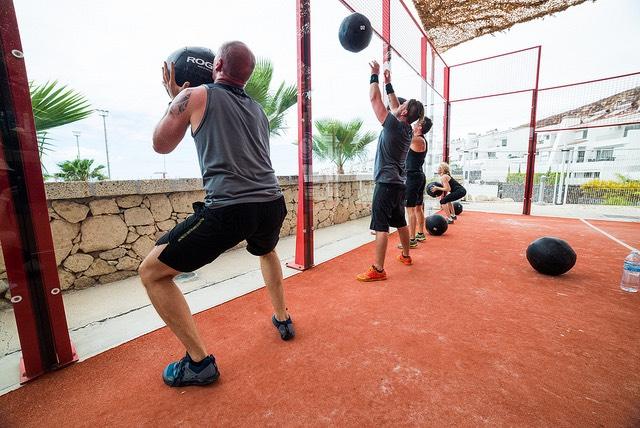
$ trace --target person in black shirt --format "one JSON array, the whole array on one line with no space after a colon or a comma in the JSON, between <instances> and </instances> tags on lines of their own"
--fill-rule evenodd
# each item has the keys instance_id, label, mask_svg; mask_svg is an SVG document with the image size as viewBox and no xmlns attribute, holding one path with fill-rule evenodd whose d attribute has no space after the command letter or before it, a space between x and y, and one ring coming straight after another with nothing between
<instances>
[{"instance_id":1,"label":"person in black shirt","mask_svg":"<svg viewBox=\"0 0 640 428\"><path fill-rule=\"evenodd\" d=\"M447 192L446 195L441 198L440 202L442 210L449 224L453 223L456 217L454 211L452 203L453 202L463 198L466 194L466 189L453 178L450 173L450 168L448 164L444 162L441 162L438 168L438 172L443 187L434 186L432 189Z\"/></svg>"},{"instance_id":2,"label":"person in black shirt","mask_svg":"<svg viewBox=\"0 0 640 428\"><path fill-rule=\"evenodd\" d=\"M423 166L427 151L427 142L424 135L432 128L432 121L428 117L413 124L413 136L406 162L407 175L406 184L406 199L405 203L407 214L409 221L410 247L415 248L418 242L426 239L424 232L424 218L423 198L426 182L426 178L423 170Z\"/></svg>"},{"instance_id":3,"label":"person in black shirt","mask_svg":"<svg viewBox=\"0 0 640 428\"><path fill-rule=\"evenodd\" d=\"M411 124L424 116L424 108L421 102L412 99L400 104L392 89L389 70L385 71L386 91L389 96L391 110L387 110L383 102L378 82L380 67L376 61L370 63L371 71L369 96L374 113L382 127L378 142L374 166L375 187L372 201L370 229L376 232L376 248L374 262L366 272L357 275L357 280L366 282L383 280L387 278L384 265L390 227L397 228L403 247L402 253L397 256L397 260L405 265L412 265L412 260L409 254L409 235L404 212L406 169L406 158L413 134Z\"/></svg>"}]
</instances>

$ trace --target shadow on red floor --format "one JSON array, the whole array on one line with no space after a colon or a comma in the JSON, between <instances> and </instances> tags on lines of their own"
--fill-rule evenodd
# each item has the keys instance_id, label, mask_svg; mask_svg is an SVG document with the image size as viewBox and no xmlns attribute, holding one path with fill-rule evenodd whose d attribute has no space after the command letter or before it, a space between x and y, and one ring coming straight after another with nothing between
<instances>
[{"instance_id":1,"label":"shadow on red floor","mask_svg":"<svg viewBox=\"0 0 640 428\"><path fill-rule=\"evenodd\" d=\"M636 426L640 422L640 296L622 292L618 285L627 249L578 220L464 212L442 237L429 237L413 254L415 265L408 267L395 261L397 236L392 235L387 261L388 281L362 284L353 279L370 264L374 249L371 243L285 281L288 303L299 334L293 342L282 342L270 322L271 313L265 290L260 290L195 316L205 341L216 356L222 373L219 383L210 387L171 389L162 384L161 371L168 362L182 357L182 347L166 328L39 379L0 398L0 427L84 426L413 426ZM532 270L523 255L530 241L547 234L568 240L579 256L575 268L562 277L545 277ZM608 232L637 238L640 228L638 223L615 223Z\"/></svg>"}]
</instances>

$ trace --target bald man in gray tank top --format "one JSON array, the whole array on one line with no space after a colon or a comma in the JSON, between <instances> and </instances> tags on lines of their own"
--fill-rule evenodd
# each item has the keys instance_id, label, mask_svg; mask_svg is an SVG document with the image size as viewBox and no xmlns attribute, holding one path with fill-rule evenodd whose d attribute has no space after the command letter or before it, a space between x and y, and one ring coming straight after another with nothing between
<instances>
[{"instance_id":1,"label":"bald man in gray tank top","mask_svg":"<svg viewBox=\"0 0 640 428\"><path fill-rule=\"evenodd\" d=\"M295 334L285 302L280 261L275 249L282 224L287 212L285 202L270 160L268 119L260 106L244 92L244 87L255 67L255 56L244 43L235 41L221 45L213 69L214 84L190 88L188 82L180 87L175 82L174 64L165 64L163 71L164 84L172 100L167 111L156 127L153 136L153 149L163 154L173 151L183 138L189 126L195 142L206 195L204 201L194 203L194 214L160 238L139 269L141 280L156 311L186 348L185 357L168 365L163 372L164 381L168 386L206 385L217 381L219 373L214 357L207 350L197 330L186 300L172 279L179 273L193 271L215 260L221 254L246 239L249 253L259 256L262 273L274 310L272 321L283 340L290 340Z\"/></svg>"}]
</instances>

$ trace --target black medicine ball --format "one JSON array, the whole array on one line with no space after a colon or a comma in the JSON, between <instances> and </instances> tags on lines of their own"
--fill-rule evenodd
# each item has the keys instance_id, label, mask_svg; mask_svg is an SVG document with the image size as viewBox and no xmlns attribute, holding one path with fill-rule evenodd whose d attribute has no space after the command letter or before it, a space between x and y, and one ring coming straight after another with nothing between
<instances>
[{"instance_id":1,"label":"black medicine ball","mask_svg":"<svg viewBox=\"0 0 640 428\"><path fill-rule=\"evenodd\" d=\"M426 187L426 192L429 196L434 197L438 197L442 195L444 191L432 189L435 187L442 187L442 184L437 182L430 182Z\"/></svg>"},{"instance_id":2,"label":"black medicine ball","mask_svg":"<svg viewBox=\"0 0 640 428\"><path fill-rule=\"evenodd\" d=\"M427 230L430 235L438 236L444 234L448 228L448 223L444 216L438 214L434 214L426 217L425 225Z\"/></svg>"},{"instance_id":3,"label":"black medicine ball","mask_svg":"<svg viewBox=\"0 0 640 428\"><path fill-rule=\"evenodd\" d=\"M372 38L373 33L371 23L367 17L359 13L353 13L345 18L342 22L339 29L339 40L343 48L351 52L360 52L368 46Z\"/></svg>"},{"instance_id":4,"label":"black medicine ball","mask_svg":"<svg viewBox=\"0 0 640 428\"><path fill-rule=\"evenodd\" d=\"M453 206L455 215L460 215L463 211L463 205L459 202L457 201L452 203Z\"/></svg>"},{"instance_id":5,"label":"black medicine ball","mask_svg":"<svg viewBox=\"0 0 640 428\"><path fill-rule=\"evenodd\" d=\"M182 86L187 80L190 84L190 87L195 87L204 84L213 83L213 78L212 74L215 55L212 50L202 47L185 47L177 50L168 56L167 63L170 71L170 63L175 62L175 78L177 85Z\"/></svg>"},{"instance_id":6,"label":"black medicine ball","mask_svg":"<svg viewBox=\"0 0 640 428\"><path fill-rule=\"evenodd\" d=\"M527 259L533 268L541 273L554 276L563 274L569 271L576 263L577 257L575 252L567 242L561 239L553 237L543 237L536 240L529 245L526 252Z\"/></svg>"}]
</instances>

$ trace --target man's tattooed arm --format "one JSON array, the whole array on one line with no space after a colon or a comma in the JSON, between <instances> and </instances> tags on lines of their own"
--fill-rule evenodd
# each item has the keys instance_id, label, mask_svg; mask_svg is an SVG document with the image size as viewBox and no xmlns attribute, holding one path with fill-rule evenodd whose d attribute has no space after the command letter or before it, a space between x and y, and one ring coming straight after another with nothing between
<instances>
[{"instance_id":1,"label":"man's tattooed arm","mask_svg":"<svg viewBox=\"0 0 640 428\"><path fill-rule=\"evenodd\" d=\"M182 91L171 104L169 111L172 115L178 115L182 113L187 109L191 92L189 91Z\"/></svg>"}]
</instances>

